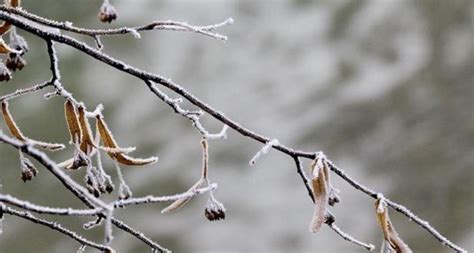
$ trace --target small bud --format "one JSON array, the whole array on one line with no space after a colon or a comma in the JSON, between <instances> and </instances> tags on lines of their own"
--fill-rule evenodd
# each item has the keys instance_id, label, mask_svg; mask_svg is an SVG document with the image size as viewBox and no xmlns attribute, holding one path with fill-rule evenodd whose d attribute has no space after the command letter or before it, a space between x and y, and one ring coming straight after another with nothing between
<instances>
[{"instance_id":1,"label":"small bud","mask_svg":"<svg viewBox=\"0 0 474 253\"><path fill-rule=\"evenodd\" d=\"M100 196L100 191L96 188L94 188L93 195L97 198L101 197Z\"/></svg>"},{"instance_id":2,"label":"small bud","mask_svg":"<svg viewBox=\"0 0 474 253\"><path fill-rule=\"evenodd\" d=\"M110 183L107 181L106 180L106 184L105 188L106 192L110 194L111 193L112 193L114 189L114 185Z\"/></svg>"},{"instance_id":3,"label":"small bud","mask_svg":"<svg viewBox=\"0 0 474 253\"><path fill-rule=\"evenodd\" d=\"M213 221L223 219L225 219L225 212L226 210L223 204L218 201L213 197L210 197L206 205L205 210L205 216L209 221Z\"/></svg>"},{"instance_id":4,"label":"small bud","mask_svg":"<svg viewBox=\"0 0 474 253\"><path fill-rule=\"evenodd\" d=\"M19 55L15 53L9 53L9 55L7 59L5 64L7 68L13 71L20 70L26 65L26 61Z\"/></svg>"},{"instance_id":5,"label":"small bud","mask_svg":"<svg viewBox=\"0 0 474 253\"><path fill-rule=\"evenodd\" d=\"M120 199L118 200L125 200L130 198L131 196L132 195L128 192L123 193L119 194L118 198Z\"/></svg>"},{"instance_id":6,"label":"small bud","mask_svg":"<svg viewBox=\"0 0 474 253\"><path fill-rule=\"evenodd\" d=\"M106 0L103 3L98 14L98 17L100 21L106 23L110 23L117 18L117 14L118 15L114 7Z\"/></svg>"},{"instance_id":7,"label":"small bud","mask_svg":"<svg viewBox=\"0 0 474 253\"><path fill-rule=\"evenodd\" d=\"M0 81L8 81L12 78L11 73L4 63L2 62L0 62Z\"/></svg>"},{"instance_id":8,"label":"small bud","mask_svg":"<svg viewBox=\"0 0 474 253\"><path fill-rule=\"evenodd\" d=\"M33 179L32 178L36 176L38 172L36 168L34 166L31 161L26 158L22 157L21 159L20 157L21 174L21 178L23 182L29 181Z\"/></svg>"}]
</instances>

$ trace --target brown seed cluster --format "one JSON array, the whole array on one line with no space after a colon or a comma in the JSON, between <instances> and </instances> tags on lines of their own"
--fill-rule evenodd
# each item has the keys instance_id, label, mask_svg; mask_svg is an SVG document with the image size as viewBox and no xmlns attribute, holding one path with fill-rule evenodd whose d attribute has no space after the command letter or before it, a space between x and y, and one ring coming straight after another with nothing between
<instances>
[{"instance_id":1,"label":"brown seed cluster","mask_svg":"<svg viewBox=\"0 0 474 253\"><path fill-rule=\"evenodd\" d=\"M117 11L115 9L108 1L104 1L104 2L100 8L100 10L98 14L98 17L100 21L106 23L110 23L116 19L118 15Z\"/></svg>"},{"instance_id":2,"label":"brown seed cluster","mask_svg":"<svg viewBox=\"0 0 474 253\"><path fill-rule=\"evenodd\" d=\"M224 205L212 197L208 200L208 201L205 208L205 213L204 211L205 216L209 221L224 220L225 218L225 210L226 212Z\"/></svg>"},{"instance_id":3,"label":"brown seed cluster","mask_svg":"<svg viewBox=\"0 0 474 253\"><path fill-rule=\"evenodd\" d=\"M26 182L32 180L32 178L36 176L38 172L38 171L34 166L31 161L26 158L22 158L20 159L21 173L21 178L23 182Z\"/></svg>"},{"instance_id":4,"label":"brown seed cluster","mask_svg":"<svg viewBox=\"0 0 474 253\"><path fill-rule=\"evenodd\" d=\"M9 81L12 77L10 70L14 71L23 69L26 65L26 61L21 56L28 51L28 45L23 37L17 34L15 27L11 27L11 23L3 22L0 26L0 54L8 55L5 62L0 61L0 81ZM4 1L10 6L15 8L21 5L21 0L11 0L9 1ZM10 32L10 39L8 44L3 40L2 36Z\"/></svg>"},{"instance_id":5,"label":"brown seed cluster","mask_svg":"<svg viewBox=\"0 0 474 253\"><path fill-rule=\"evenodd\" d=\"M8 81L11 80L12 76L11 73L7 67L4 63L0 61L0 82L4 81Z\"/></svg>"}]
</instances>

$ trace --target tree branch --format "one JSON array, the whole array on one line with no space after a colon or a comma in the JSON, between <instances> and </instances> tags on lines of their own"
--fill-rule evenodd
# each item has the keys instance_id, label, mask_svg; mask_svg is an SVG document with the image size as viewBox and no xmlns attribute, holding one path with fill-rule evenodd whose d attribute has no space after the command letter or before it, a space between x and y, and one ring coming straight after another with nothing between
<instances>
[{"instance_id":1,"label":"tree branch","mask_svg":"<svg viewBox=\"0 0 474 253\"><path fill-rule=\"evenodd\" d=\"M31 213L18 211L0 204L0 212L25 219L37 224L43 225L49 227L49 228L57 231L70 237L78 242L82 245L86 245L107 253L111 253L114 252L113 249L107 246L103 245L90 241L86 239L74 232L70 230L65 228L60 224L56 222L47 221L47 220L35 217Z\"/></svg>"},{"instance_id":2,"label":"tree branch","mask_svg":"<svg viewBox=\"0 0 474 253\"><path fill-rule=\"evenodd\" d=\"M146 84L154 94L169 105L178 113L192 120L194 124L203 135L207 134L198 125L199 116L186 113L177 105L177 101L171 100L154 86L152 82L157 83L171 90L184 98L225 125L233 129L242 135L259 142L265 144L272 140L265 136L254 132L242 126L230 118L208 105L180 86L170 80L155 74L148 73L118 60L71 37L43 29L34 23L24 21L26 20L14 16L10 13L27 16L29 15L4 8L0 10L0 19L10 23L26 31L43 38L47 41L49 54L51 58L51 69L53 73L53 83L60 78L57 69L57 63L53 46L51 41L55 41L72 47L108 65L145 81ZM92 197L66 175L58 170L57 166L48 159L45 155L38 152L29 145L15 142L0 134L0 141L8 143L20 149L24 152L35 158L48 168L60 181L80 199L91 207L91 203L106 208L98 199ZM387 199L387 204L397 211L403 214L425 229L443 244L458 252L465 252L465 250L448 240L426 222L415 215L405 207ZM302 178L305 185L308 190L308 183L300 164L299 158L315 159L317 155L313 152L309 152L297 150L278 143L270 146L290 156L295 160L298 172ZM330 169L355 188L375 199L377 195L375 191L371 190L350 177L342 170L329 161ZM197 32L202 33L202 29L193 29L185 24L176 25L182 29L188 29ZM143 237L137 236L141 234L135 231L133 234L140 238L143 241L152 246L154 242L149 242ZM70 24L63 24L63 29L73 30ZM122 223L114 219L111 221L116 225ZM136 29L132 29L127 31L133 34ZM29 16L33 22L35 17ZM42 23L41 19L35 22ZM115 32L119 33L119 29ZM48 24L52 26L55 24ZM309 194L313 198L313 195Z\"/></svg>"}]
</instances>

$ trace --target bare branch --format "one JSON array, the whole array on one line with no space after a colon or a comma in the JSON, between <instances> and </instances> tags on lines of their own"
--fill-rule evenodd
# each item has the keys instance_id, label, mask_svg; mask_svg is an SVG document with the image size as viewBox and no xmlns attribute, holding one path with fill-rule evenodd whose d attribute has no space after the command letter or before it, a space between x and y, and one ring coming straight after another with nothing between
<instances>
[{"instance_id":1,"label":"bare branch","mask_svg":"<svg viewBox=\"0 0 474 253\"><path fill-rule=\"evenodd\" d=\"M0 10L8 12L49 27L55 28L66 31L89 36L96 38L97 36L110 35L116 35L131 34L135 37L140 38L139 31L146 31L159 30L180 31L193 32L213 38L226 41L227 37L218 33L210 32L216 29L234 23L233 19L231 18L219 23L206 26L198 26L190 25L185 22L171 21L173 20L163 21L154 21L148 24L134 27L124 27L112 29L87 29L74 26L71 22L60 22L45 18L28 12L22 9L4 6L0 6Z\"/></svg>"},{"instance_id":2,"label":"bare branch","mask_svg":"<svg viewBox=\"0 0 474 253\"><path fill-rule=\"evenodd\" d=\"M86 245L94 248L104 252L110 253L114 252L113 249L107 246L103 245L90 241L86 239L74 232L70 230L65 228L60 224L56 222L47 221L47 220L35 217L31 213L18 211L14 209L4 206L0 205L0 211L6 214L19 217L30 221L34 223L46 226L70 237L78 242L82 245Z\"/></svg>"},{"instance_id":3,"label":"bare branch","mask_svg":"<svg viewBox=\"0 0 474 253\"><path fill-rule=\"evenodd\" d=\"M16 98L23 95L36 92L43 89L44 88L49 86L52 85L50 81L48 81L43 83L35 85L31 87L22 89L18 89L14 92L4 95L0 97L0 102L6 101L11 99Z\"/></svg>"},{"instance_id":4,"label":"bare branch","mask_svg":"<svg viewBox=\"0 0 474 253\"><path fill-rule=\"evenodd\" d=\"M354 238L350 235L341 230L338 226L333 223L329 225L328 226L344 239L350 242L363 247L365 248L369 251L373 251L375 248L376 247L372 244L363 242L358 240Z\"/></svg>"},{"instance_id":5,"label":"bare branch","mask_svg":"<svg viewBox=\"0 0 474 253\"><path fill-rule=\"evenodd\" d=\"M191 191L173 195L167 196L160 196L158 197L149 195L144 197L125 199L127 200L119 200L112 203L116 207L124 207L130 205L138 205L142 204L155 203L173 201L181 199L193 197L204 193L209 192L217 188L217 184L212 184L206 187L196 189Z\"/></svg>"},{"instance_id":6,"label":"bare branch","mask_svg":"<svg viewBox=\"0 0 474 253\"><path fill-rule=\"evenodd\" d=\"M61 208L57 208L37 205L29 202L18 199L10 195L6 195L0 194L0 202L18 207L28 211L30 211L42 214L60 215L69 216L92 216L96 215L104 210L100 208L92 209L83 209Z\"/></svg>"}]
</instances>

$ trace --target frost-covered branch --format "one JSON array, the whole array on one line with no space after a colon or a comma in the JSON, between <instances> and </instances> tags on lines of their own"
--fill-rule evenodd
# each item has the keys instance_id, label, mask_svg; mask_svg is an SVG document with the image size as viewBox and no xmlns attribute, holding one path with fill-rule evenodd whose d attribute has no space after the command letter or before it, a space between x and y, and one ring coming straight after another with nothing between
<instances>
[{"instance_id":1,"label":"frost-covered branch","mask_svg":"<svg viewBox=\"0 0 474 253\"><path fill-rule=\"evenodd\" d=\"M21 200L10 195L6 195L0 194L0 202L18 207L25 210L42 214L62 215L67 216L92 216L96 215L104 209L99 208L93 209L81 209L63 208L59 208L43 206L38 205L31 203L27 201Z\"/></svg>"},{"instance_id":2,"label":"frost-covered branch","mask_svg":"<svg viewBox=\"0 0 474 253\"><path fill-rule=\"evenodd\" d=\"M112 239L111 224L133 235L144 242L157 252L169 252L140 232L113 217L114 208L128 205L175 200L173 204L166 208L162 212L175 211L197 194L209 192L210 196L206 210L206 217L213 220L225 217L223 205L213 197L212 192L216 186L209 183L207 176L207 139L225 138L227 129L232 129L240 134L264 145L249 163L253 165L260 156L267 153L273 148L293 158L296 164L297 172L302 179L309 196L318 206L317 220L322 222L326 211L326 204L332 205L336 202L328 168L356 189L377 200L377 193L353 179L331 161L317 153L298 150L286 146L273 139L267 137L242 126L238 123L212 107L169 79L144 71L112 57L99 50L92 47L83 42L45 27L53 28L93 37L101 45L99 37L106 35L131 34L140 38L139 31L162 30L189 31L224 40L228 38L212 31L233 22L231 19L211 26L192 26L184 22L166 21L157 21L146 25L130 28L126 27L106 30L95 30L76 27L69 22L58 22L38 16L17 8L19 1L10 1L12 7L0 6L0 19L4 21L2 28L4 34L13 25L45 40L50 61L52 78L49 82L11 93L0 97L1 102L26 94L35 92L51 85L56 89L45 97L60 96L73 103L72 112L68 122L73 143L76 149L75 157L71 160L76 163L72 168L76 169L82 166L88 166L88 177L105 179L105 175L97 176L93 169L90 158L98 152L106 151L114 160L119 177L123 199L111 204L106 204L88 190L73 180L53 161L26 141L17 140L0 133L0 141L10 145L40 162L48 170L70 191L91 210L67 210L78 215L96 212L97 220L93 222L100 225L102 220L106 220L106 244ZM147 164L158 159L134 159L126 155L125 149L118 147L105 123L99 131L105 147L101 147L92 140L86 116L78 119L75 115L76 110L84 110L86 115L102 120L102 105L93 112L86 111L83 104L78 101L62 85L54 43L58 43L72 47L89 56L124 73L131 75L144 82L153 94L168 105L178 114L190 120L203 137L204 161L203 165L205 173L188 192L172 196L132 198L118 164L120 162L130 165ZM443 236L426 221L418 217L405 207L385 198L387 205L406 216L411 220L425 229L443 244L458 252L466 252L462 248L456 245ZM68 230L47 221L34 218L28 213L18 212L2 204L2 211L45 225L51 224L51 227L72 237L82 243L105 251L107 247L83 240ZM62 209L46 208L1 194L5 202L30 211L68 215ZM224 125L222 130L215 134L209 133L201 123L200 118L205 112ZM334 223L327 220L324 222L346 240L352 242L372 250L372 245L361 242L340 230ZM109 12L114 8L105 0L100 15L101 21L109 22L116 18L116 13ZM302 158L314 160L311 168L312 177L310 182L305 173L301 163ZM173 99L157 88L158 84L176 93L179 99ZM181 98L185 99L195 106L197 110L185 110L180 106ZM102 188L91 182L95 194L99 195ZM4 50L16 54L21 51L4 46ZM205 182L209 184L207 188L198 188ZM102 166L98 155L97 166ZM98 169L99 175L103 169Z\"/></svg>"},{"instance_id":3,"label":"frost-covered branch","mask_svg":"<svg viewBox=\"0 0 474 253\"><path fill-rule=\"evenodd\" d=\"M98 36L115 35L132 34L135 38L140 38L139 32L144 31L162 30L177 31L193 32L213 38L226 41L228 37L211 31L233 23L234 22L232 18L227 19L222 22L205 26L199 26L191 25L185 22L174 21L170 20L164 21L154 21L148 24L132 27L125 27L110 29L88 29L74 26L73 23L68 21L64 22L60 22L42 17L31 13L23 9L16 8L5 6L0 6L0 10L17 15L34 22L41 24L45 26L79 34L90 36L95 38Z\"/></svg>"},{"instance_id":4,"label":"frost-covered branch","mask_svg":"<svg viewBox=\"0 0 474 253\"><path fill-rule=\"evenodd\" d=\"M86 245L99 250L106 253L110 253L115 252L113 249L107 246L93 242L68 229L64 227L59 223L50 221L33 216L32 213L19 211L9 207L0 204L0 213L8 214L14 216L19 217L32 222L38 224L48 227L53 230L57 231L70 237L78 242L82 245Z\"/></svg>"}]
</instances>

